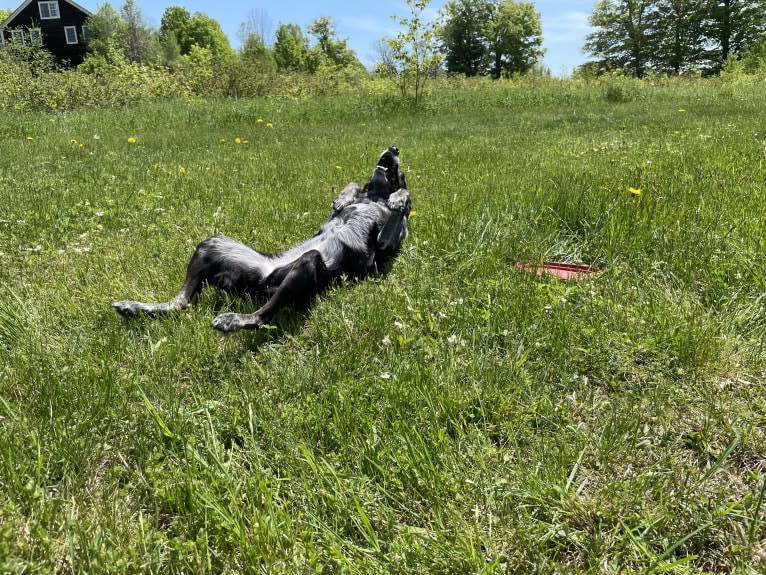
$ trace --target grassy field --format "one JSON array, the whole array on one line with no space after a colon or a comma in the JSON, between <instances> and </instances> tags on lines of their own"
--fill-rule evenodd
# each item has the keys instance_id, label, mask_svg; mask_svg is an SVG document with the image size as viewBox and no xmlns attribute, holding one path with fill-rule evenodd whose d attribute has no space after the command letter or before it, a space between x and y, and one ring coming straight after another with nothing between
<instances>
[{"instance_id":1,"label":"grassy field","mask_svg":"<svg viewBox=\"0 0 766 575\"><path fill-rule=\"evenodd\" d=\"M0 126L0 573L759 573L766 564L766 348L766 114L766 88L700 84L613 87L544 83L434 93L416 113L383 96L290 102L182 103L55 115L3 114ZM208 326L217 313L257 307L207 290L198 307L162 320L122 321L109 306L114 299L166 300L177 292L195 244L211 234L224 233L267 251L279 250L313 233L328 214L334 189L367 178L379 152L391 143L400 146L416 212L403 252L387 277L335 286L307 312L282 312L269 329L223 337ZM584 282L568 283L516 271L515 262L588 262L602 271Z\"/></svg>"}]
</instances>

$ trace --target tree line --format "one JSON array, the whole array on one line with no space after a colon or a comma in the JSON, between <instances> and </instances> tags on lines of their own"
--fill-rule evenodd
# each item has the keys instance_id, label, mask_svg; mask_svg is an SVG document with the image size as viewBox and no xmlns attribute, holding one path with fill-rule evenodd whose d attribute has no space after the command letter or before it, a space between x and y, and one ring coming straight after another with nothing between
<instances>
[{"instance_id":1,"label":"tree line","mask_svg":"<svg viewBox=\"0 0 766 575\"><path fill-rule=\"evenodd\" d=\"M201 51L216 64L231 62L238 58L263 72L284 71L316 72L321 66L335 66L353 68L364 68L355 53L347 47L346 40L338 38L334 21L326 16L318 17L304 30L296 24L280 24L276 30L273 44L268 46L265 29L268 25L254 17L243 23L240 29L241 50L236 54L218 21L201 12L190 13L185 7L171 6L164 10L159 29L149 28L134 0L127 0L118 11L108 4L102 4L88 20L89 50L92 54L108 57L119 51L131 62L163 65L172 68L179 64L180 57L199 57Z\"/></svg>"},{"instance_id":2,"label":"tree line","mask_svg":"<svg viewBox=\"0 0 766 575\"><path fill-rule=\"evenodd\" d=\"M240 27L240 50L234 51L219 22L203 13L172 5L164 10L158 30L147 25L135 0L126 0L118 10L104 2L88 20L89 53L83 68L91 71L116 60L161 67L172 71L192 68L198 77L225 72L235 85L239 77L280 73L314 73L330 70L367 74L357 55L337 33L335 21L325 15L317 18L305 28L293 23L280 23L274 31L265 13L254 14ZM575 72L584 75L599 75L615 71L641 78L649 74L717 73L728 64L742 58L761 70L766 69L766 0L597 0L589 20L593 30L586 38L583 50L593 58ZM417 100L427 79L442 71L454 74L498 78L531 72L548 73L541 63L544 54L541 16L534 3L514 0L448 0L435 22L423 18L430 0L406 0L411 15L398 20L401 30L394 38L380 38L374 47L378 59L371 74L393 78L405 96L412 90Z\"/></svg>"},{"instance_id":3,"label":"tree line","mask_svg":"<svg viewBox=\"0 0 766 575\"><path fill-rule=\"evenodd\" d=\"M739 58L760 58L760 53L766 49L766 2L762 0L598 0L589 22L595 29L586 39L584 50L594 57L583 69L596 74L615 71L641 78L650 73L663 73L677 75L692 73L712 74L720 72L725 65Z\"/></svg>"},{"instance_id":4,"label":"tree line","mask_svg":"<svg viewBox=\"0 0 766 575\"><path fill-rule=\"evenodd\" d=\"M304 29L293 23L280 23L272 34L265 14L254 15L240 27L241 48L238 54L232 49L227 37L216 20L200 12L191 13L180 6L169 6L163 13L159 30L147 26L135 0L126 0L118 11L107 3L101 5L88 21L90 53L104 56L120 51L130 62L175 66L180 58L200 50L207 51L216 63L237 57L265 72L284 71L313 73L326 66L364 70L357 55L337 33L335 22L328 16L318 17ZM533 3L510 0L454 0L447 3L438 22L427 22L422 15L431 0L407 0L411 15L398 21L405 29L394 38L381 38L374 48L379 59L372 72L384 75L402 72L402 68L425 66L432 75L444 64L447 72L471 75L489 75L496 78L529 71L538 63L543 54L540 16Z\"/></svg>"}]
</instances>

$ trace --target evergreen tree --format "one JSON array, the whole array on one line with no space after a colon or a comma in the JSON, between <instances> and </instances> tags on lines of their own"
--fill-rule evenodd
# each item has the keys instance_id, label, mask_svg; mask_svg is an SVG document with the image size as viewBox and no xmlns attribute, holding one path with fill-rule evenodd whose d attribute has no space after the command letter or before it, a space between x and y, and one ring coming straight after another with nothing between
<instances>
[{"instance_id":1,"label":"evergreen tree","mask_svg":"<svg viewBox=\"0 0 766 575\"><path fill-rule=\"evenodd\" d=\"M707 18L704 24L704 36L712 45L712 49L707 52L708 66L715 71L719 71L730 56L739 54L758 43L766 34L766 0L706 0Z\"/></svg>"},{"instance_id":2,"label":"evergreen tree","mask_svg":"<svg viewBox=\"0 0 766 575\"><path fill-rule=\"evenodd\" d=\"M620 70L626 73L640 78L645 76L651 57L651 41L650 26L653 20L651 14L654 7L650 0L598 0L589 21L596 30L586 37L585 50L598 58L595 63L598 73L614 70Z\"/></svg>"},{"instance_id":3,"label":"evergreen tree","mask_svg":"<svg viewBox=\"0 0 766 575\"><path fill-rule=\"evenodd\" d=\"M718 72L730 57L737 56L756 45L766 34L766 0L599 0L590 19L591 24L596 30L587 36L584 49L597 58L588 64L588 69L601 73L611 70L620 70L641 78L649 71L679 74L699 70Z\"/></svg>"},{"instance_id":4,"label":"evergreen tree","mask_svg":"<svg viewBox=\"0 0 766 575\"><path fill-rule=\"evenodd\" d=\"M650 18L652 28L650 47L651 60L655 71L672 73L676 75L698 70L702 64L705 52L705 45L702 31L705 13L705 0L658 0Z\"/></svg>"}]
</instances>

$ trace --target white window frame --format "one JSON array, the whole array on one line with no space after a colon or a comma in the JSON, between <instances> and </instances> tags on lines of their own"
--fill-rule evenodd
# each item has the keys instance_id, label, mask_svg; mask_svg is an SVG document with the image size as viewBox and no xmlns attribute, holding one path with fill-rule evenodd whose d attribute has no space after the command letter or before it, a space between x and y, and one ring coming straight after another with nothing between
<instances>
[{"instance_id":1,"label":"white window frame","mask_svg":"<svg viewBox=\"0 0 766 575\"><path fill-rule=\"evenodd\" d=\"M38 6L40 14L40 19L42 20L59 19L60 17L59 5L57 0L49 0L45 1L39 1ZM43 10L44 5L47 9L47 15L44 15Z\"/></svg>"},{"instance_id":2,"label":"white window frame","mask_svg":"<svg viewBox=\"0 0 766 575\"><path fill-rule=\"evenodd\" d=\"M29 37L29 41L30 45L35 46L42 46L43 43L42 32L41 28L29 28L28 31Z\"/></svg>"},{"instance_id":3,"label":"white window frame","mask_svg":"<svg viewBox=\"0 0 766 575\"><path fill-rule=\"evenodd\" d=\"M11 29L11 40L13 44L21 45L25 45L25 35L23 30L19 29Z\"/></svg>"},{"instance_id":4,"label":"white window frame","mask_svg":"<svg viewBox=\"0 0 766 575\"><path fill-rule=\"evenodd\" d=\"M64 29L66 44L69 45L74 45L79 43L77 32L77 26L65 26ZM70 41L70 31L74 36L74 41Z\"/></svg>"}]
</instances>

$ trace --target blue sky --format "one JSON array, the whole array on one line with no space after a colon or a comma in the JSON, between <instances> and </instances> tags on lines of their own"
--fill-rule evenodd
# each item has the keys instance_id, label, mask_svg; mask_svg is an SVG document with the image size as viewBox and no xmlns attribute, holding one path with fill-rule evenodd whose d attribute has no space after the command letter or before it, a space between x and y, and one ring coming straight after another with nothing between
<instances>
[{"instance_id":1,"label":"blue sky","mask_svg":"<svg viewBox=\"0 0 766 575\"><path fill-rule=\"evenodd\" d=\"M398 28L391 15L402 17L409 13L404 0L282 0L276 3L259 0L220 0L216 2L201 0L137 0L147 22L158 27L164 10L169 5L182 5L191 12L200 11L218 20L235 48L239 45L238 33L240 24L253 16L258 24L269 23L272 33L280 22L300 24L303 28L318 16L330 16L335 20L339 37L347 39L349 45L367 66L375 62L373 43L384 36L394 36ZM543 61L555 75L569 74L573 68L587 60L581 49L588 30L588 17L596 0L537 0L535 4L542 17L544 45L547 51ZM432 18L447 0L432 0L429 10ZM79 4L94 11L101 1L91 0L79 0ZM116 7L121 6L121 0L111 0L111 4Z\"/></svg>"}]
</instances>

